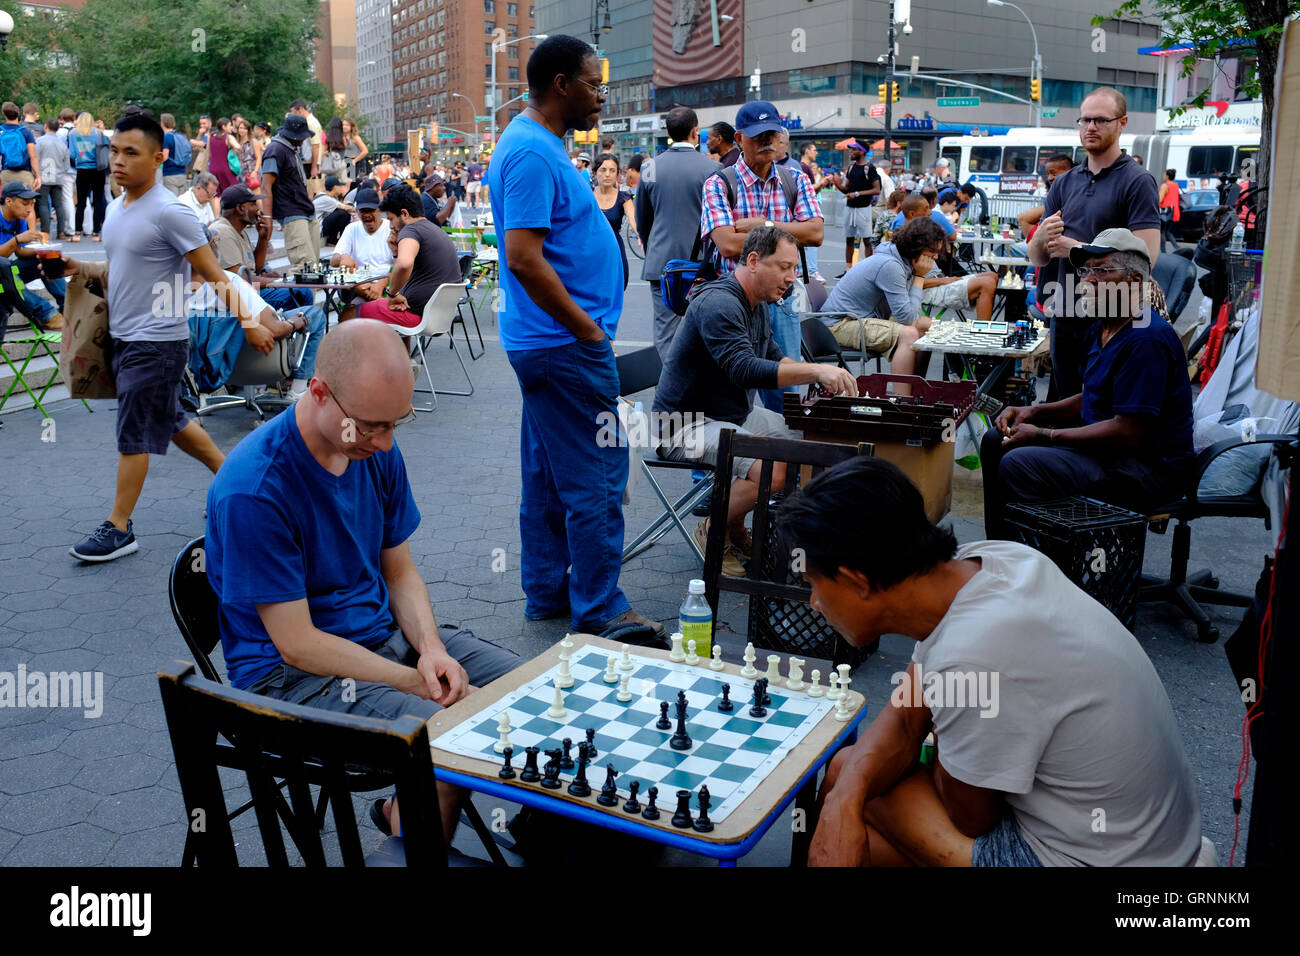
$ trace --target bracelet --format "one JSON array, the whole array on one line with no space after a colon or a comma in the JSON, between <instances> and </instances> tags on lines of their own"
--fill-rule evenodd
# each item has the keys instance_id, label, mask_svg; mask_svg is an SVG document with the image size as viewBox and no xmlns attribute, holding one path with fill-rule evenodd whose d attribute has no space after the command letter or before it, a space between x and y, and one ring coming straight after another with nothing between
<instances>
[{"instance_id":1,"label":"bracelet","mask_svg":"<svg viewBox=\"0 0 1300 956\"><path fill-rule=\"evenodd\" d=\"M1047 439L1049 444L1054 444L1056 436L1056 429L1052 428L1045 429L1047 435Z\"/></svg>"}]
</instances>

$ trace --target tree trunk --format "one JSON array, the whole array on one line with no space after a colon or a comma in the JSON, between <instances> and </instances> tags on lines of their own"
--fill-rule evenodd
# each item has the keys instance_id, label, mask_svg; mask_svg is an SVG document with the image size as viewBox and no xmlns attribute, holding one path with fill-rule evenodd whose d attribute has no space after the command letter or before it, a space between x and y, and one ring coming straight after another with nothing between
<instances>
[{"instance_id":1,"label":"tree trunk","mask_svg":"<svg viewBox=\"0 0 1300 956\"><path fill-rule=\"evenodd\" d=\"M1280 46L1280 34L1258 37L1255 42L1257 61L1257 71L1261 87L1261 135L1256 182L1264 185L1268 184L1272 161L1272 119L1275 106L1275 86ZM1281 27L1288 18L1288 0L1242 0L1249 28L1253 31L1270 27Z\"/></svg>"}]
</instances>

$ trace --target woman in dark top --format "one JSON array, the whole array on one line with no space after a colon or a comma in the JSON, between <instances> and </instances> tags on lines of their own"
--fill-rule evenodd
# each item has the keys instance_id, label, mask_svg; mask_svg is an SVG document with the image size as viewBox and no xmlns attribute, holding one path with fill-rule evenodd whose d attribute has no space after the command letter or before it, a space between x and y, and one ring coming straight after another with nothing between
<instances>
[{"instance_id":1,"label":"woman in dark top","mask_svg":"<svg viewBox=\"0 0 1300 956\"><path fill-rule=\"evenodd\" d=\"M621 232L624 216L630 221L633 237L637 236L633 201L631 195L618 187L619 162L613 154L606 153L597 157L594 174L595 183L594 192L598 204L614 230L623 264L624 290L628 285L629 273L626 252L623 243Z\"/></svg>"}]
</instances>

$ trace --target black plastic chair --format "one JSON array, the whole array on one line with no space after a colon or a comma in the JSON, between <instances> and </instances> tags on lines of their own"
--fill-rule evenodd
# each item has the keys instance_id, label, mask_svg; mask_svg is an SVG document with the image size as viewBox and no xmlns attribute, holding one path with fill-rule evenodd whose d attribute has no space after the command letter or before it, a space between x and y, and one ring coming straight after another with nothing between
<instances>
[{"instance_id":1,"label":"black plastic chair","mask_svg":"<svg viewBox=\"0 0 1300 956\"><path fill-rule=\"evenodd\" d=\"M804 361L820 363L834 363L847 370L846 358L858 361L860 366L865 366L865 358L875 358L878 372L882 369L882 356L869 351L865 353L855 349L846 349L838 343L829 327L816 317L802 318L800 329L801 333L801 351Z\"/></svg>"},{"instance_id":2,"label":"black plastic chair","mask_svg":"<svg viewBox=\"0 0 1300 956\"><path fill-rule=\"evenodd\" d=\"M675 500L671 500L655 477L654 471L693 471L703 468L699 462L670 461L659 457L651 451L641 460L642 471L664 508L660 516L623 549L622 558L623 563L651 547L675 526L702 564L705 559L683 519L699 502L703 501L713 488L713 476L694 483L689 490ZM655 347L647 347L616 357L620 386L620 395L624 398L657 386L662 370L662 362Z\"/></svg>"},{"instance_id":3,"label":"black plastic chair","mask_svg":"<svg viewBox=\"0 0 1300 956\"><path fill-rule=\"evenodd\" d=\"M1164 293L1170 323L1175 323L1187 305L1196 282L1197 272L1196 268L1190 260L1179 255L1162 253L1158 256L1151 273L1153 279Z\"/></svg>"},{"instance_id":4,"label":"black plastic chair","mask_svg":"<svg viewBox=\"0 0 1300 956\"><path fill-rule=\"evenodd\" d=\"M485 352L485 346L472 298L470 280L473 268L474 258L474 253L460 253L458 259L461 275L461 280L466 289L466 293L457 303L458 317L452 321L452 335L456 324L460 325L466 340L466 346L472 360L478 360ZM477 336L480 342L480 350L477 355L473 352L462 309L469 307L470 315L474 322Z\"/></svg>"},{"instance_id":5,"label":"black plastic chair","mask_svg":"<svg viewBox=\"0 0 1300 956\"><path fill-rule=\"evenodd\" d=\"M206 575L205 554L205 536L198 536L184 546L173 563L168 584L169 601L175 622L203 678L218 684L223 683L210 657L220 640L218 621L218 599ZM472 802L466 800L464 812L473 828L497 865L506 865L492 835ZM372 792L392 786L392 779L385 774L359 771L350 773L347 779L350 792ZM314 812L317 830L324 824L329 792L322 786L319 802ZM181 866L189 866L194 861L193 833L187 836ZM235 809L228 818L233 819L254 806L255 798ZM234 760L234 747L218 744L218 753ZM290 808L281 798L281 814L287 825ZM238 763L221 764L238 768Z\"/></svg>"},{"instance_id":6,"label":"black plastic chair","mask_svg":"<svg viewBox=\"0 0 1300 956\"><path fill-rule=\"evenodd\" d=\"M289 862L281 828L282 820L308 868L323 868L326 864L325 850L310 793L310 784L318 783L331 804L344 866L357 867L372 863L430 868L448 865L426 723L409 715L390 721L344 715L278 701L226 687L195 675L193 664L177 661L158 671L159 683L188 820L204 822L188 828L198 865L229 869L239 864L220 774L222 767L234 767L246 773L268 866L287 869ZM394 782L402 809L402 837L392 837L370 858L363 853L351 798L351 781L356 767ZM287 820L280 811L286 789L293 809ZM234 742L232 749L218 742L223 738Z\"/></svg>"}]
</instances>

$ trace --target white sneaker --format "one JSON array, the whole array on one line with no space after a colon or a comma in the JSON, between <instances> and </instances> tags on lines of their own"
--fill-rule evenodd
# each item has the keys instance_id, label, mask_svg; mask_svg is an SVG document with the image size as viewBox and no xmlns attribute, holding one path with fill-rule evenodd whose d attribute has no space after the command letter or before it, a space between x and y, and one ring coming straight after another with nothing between
<instances>
[{"instance_id":1,"label":"white sneaker","mask_svg":"<svg viewBox=\"0 0 1300 956\"><path fill-rule=\"evenodd\" d=\"M290 397L296 400L307 392L309 384L309 380L305 379L294 379L290 389Z\"/></svg>"},{"instance_id":2,"label":"white sneaker","mask_svg":"<svg viewBox=\"0 0 1300 956\"><path fill-rule=\"evenodd\" d=\"M826 279L821 275L819 271L815 271L812 275L812 278L816 281L824 285L826 284Z\"/></svg>"}]
</instances>

